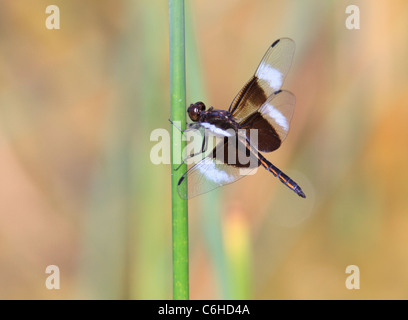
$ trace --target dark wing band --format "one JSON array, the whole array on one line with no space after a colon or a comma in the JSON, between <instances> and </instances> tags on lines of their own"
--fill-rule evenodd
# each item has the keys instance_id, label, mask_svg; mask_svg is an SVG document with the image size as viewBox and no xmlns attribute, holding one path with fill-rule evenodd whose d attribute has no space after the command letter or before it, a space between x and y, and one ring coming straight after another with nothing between
<instances>
[{"instance_id":1,"label":"dark wing band","mask_svg":"<svg viewBox=\"0 0 408 320\"><path fill-rule=\"evenodd\" d=\"M274 94L272 94L260 108L255 112L242 121L239 125L239 129L246 129L247 138L250 142L251 146L262 152L271 152L278 149L287 136L294 110L296 100L294 95L288 91L279 91Z\"/></svg>"},{"instance_id":2,"label":"dark wing band","mask_svg":"<svg viewBox=\"0 0 408 320\"><path fill-rule=\"evenodd\" d=\"M238 121L241 121L257 110L268 98L272 94L280 89L291 65L295 49L295 45L294 41L288 38L283 38L274 42L267 51L260 63L254 75L241 90L234 99L229 109L229 110Z\"/></svg>"}]
</instances>

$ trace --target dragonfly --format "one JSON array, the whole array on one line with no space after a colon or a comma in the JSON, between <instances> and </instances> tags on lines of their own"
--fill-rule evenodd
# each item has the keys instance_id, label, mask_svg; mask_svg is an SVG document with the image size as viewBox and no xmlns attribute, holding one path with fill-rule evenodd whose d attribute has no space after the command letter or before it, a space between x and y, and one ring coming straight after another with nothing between
<instances>
[{"instance_id":1,"label":"dragonfly","mask_svg":"<svg viewBox=\"0 0 408 320\"><path fill-rule=\"evenodd\" d=\"M190 105L187 110L188 115L192 122L188 123L184 131L179 128L183 133L192 130L199 130L204 131L202 144L200 152L192 154L183 160L183 164L190 157L194 157L199 154L203 155L202 159L186 171L178 182L178 191L180 198L189 199L217 188L234 182L249 174L253 170L261 166L276 177L286 186L302 198L306 197L300 186L263 156L261 152L268 153L278 149L287 136L294 110L296 99L291 92L281 89L284 80L291 66L295 48L295 42L288 38L281 38L272 43L266 52L254 74L234 98L228 110L217 110L212 107L207 109L204 103L200 101ZM209 137L215 140L214 147L207 151Z\"/></svg>"}]
</instances>

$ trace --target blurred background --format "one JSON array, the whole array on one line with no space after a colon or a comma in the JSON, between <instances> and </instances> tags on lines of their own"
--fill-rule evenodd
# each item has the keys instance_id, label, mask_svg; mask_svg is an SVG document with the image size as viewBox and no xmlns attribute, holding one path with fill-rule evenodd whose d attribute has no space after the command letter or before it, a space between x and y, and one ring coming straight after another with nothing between
<instances>
[{"instance_id":1,"label":"blurred background","mask_svg":"<svg viewBox=\"0 0 408 320\"><path fill-rule=\"evenodd\" d=\"M385 1L346 1L194 0L186 4L187 103L202 100L216 108L227 109L233 98L254 72L269 45L279 37L290 37L298 44L293 64L283 87L296 95L297 103L289 135L282 147L266 157L301 185L308 198L302 200L264 170L217 191L193 199L189 202L190 232L190 298L196 299L408 299L408 36L408 2L404 0ZM149 139L153 129L170 129L168 34L168 1L128 0L14 1L0 0L0 299L172 299L170 165L152 165L149 152L157 142ZM45 26L47 5L57 5L60 10L60 30L48 30ZM360 30L347 30L345 7L357 4L360 10ZM48 290L45 285L47 265L57 265L60 270L60 290ZM357 265L360 270L360 290L348 290L345 285L347 265Z\"/></svg>"}]
</instances>

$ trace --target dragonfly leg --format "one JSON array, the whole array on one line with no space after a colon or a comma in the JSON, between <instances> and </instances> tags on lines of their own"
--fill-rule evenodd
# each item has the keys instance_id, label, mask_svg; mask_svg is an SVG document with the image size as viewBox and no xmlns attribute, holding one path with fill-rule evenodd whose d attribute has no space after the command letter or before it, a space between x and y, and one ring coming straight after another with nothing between
<instances>
[{"instance_id":1,"label":"dragonfly leg","mask_svg":"<svg viewBox=\"0 0 408 320\"><path fill-rule=\"evenodd\" d=\"M182 133L184 134L186 132L197 129L201 126L197 123L187 123L188 128L183 130L184 129L182 129L170 119L168 119L171 124L175 127Z\"/></svg>"}]
</instances>

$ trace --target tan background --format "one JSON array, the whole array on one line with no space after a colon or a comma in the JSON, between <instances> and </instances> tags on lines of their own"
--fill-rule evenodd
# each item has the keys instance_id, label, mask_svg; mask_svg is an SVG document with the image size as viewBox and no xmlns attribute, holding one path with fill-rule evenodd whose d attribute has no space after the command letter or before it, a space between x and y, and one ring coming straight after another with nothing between
<instances>
[{"instance_id":1,"label":"tan background","mask_svg":"<svg viewBox=\"0 0 408 320\"><path fill-rule=\"evenodd\" d=\"M293 65L283 87L296 95L297 103L290 133L282 148L267 157L302 186L308 199L300 199L264 170L216 193L190 200L190 292L193 299L249 298L254 299L336 299L389 298L406 299L408 295L408 114L407 57L408 3L404 0L384 1L303 1L195 0L186 9L187 23L188 103L201 99L217 108L226 109L237 92L253 73L268 46L279 37L291 37L298 45ZM22 298L29 299L94 298L171 299L171 244L170 169L168 165L154 166L150 161L150 134L155 127L169 129L168 1L78 1L12 1L0 0L0 299ZM45 288L45 267L52 264L58 265L61 273L61 290L50 291ZM361 13L361 30L347 30L345 7L357 3ZM47 30L45 8L51 4L58 5L61 13L61 30ZM346 266L358 264L361 274L361 290L346 290Z\"/></svg>"}]
</instances>

